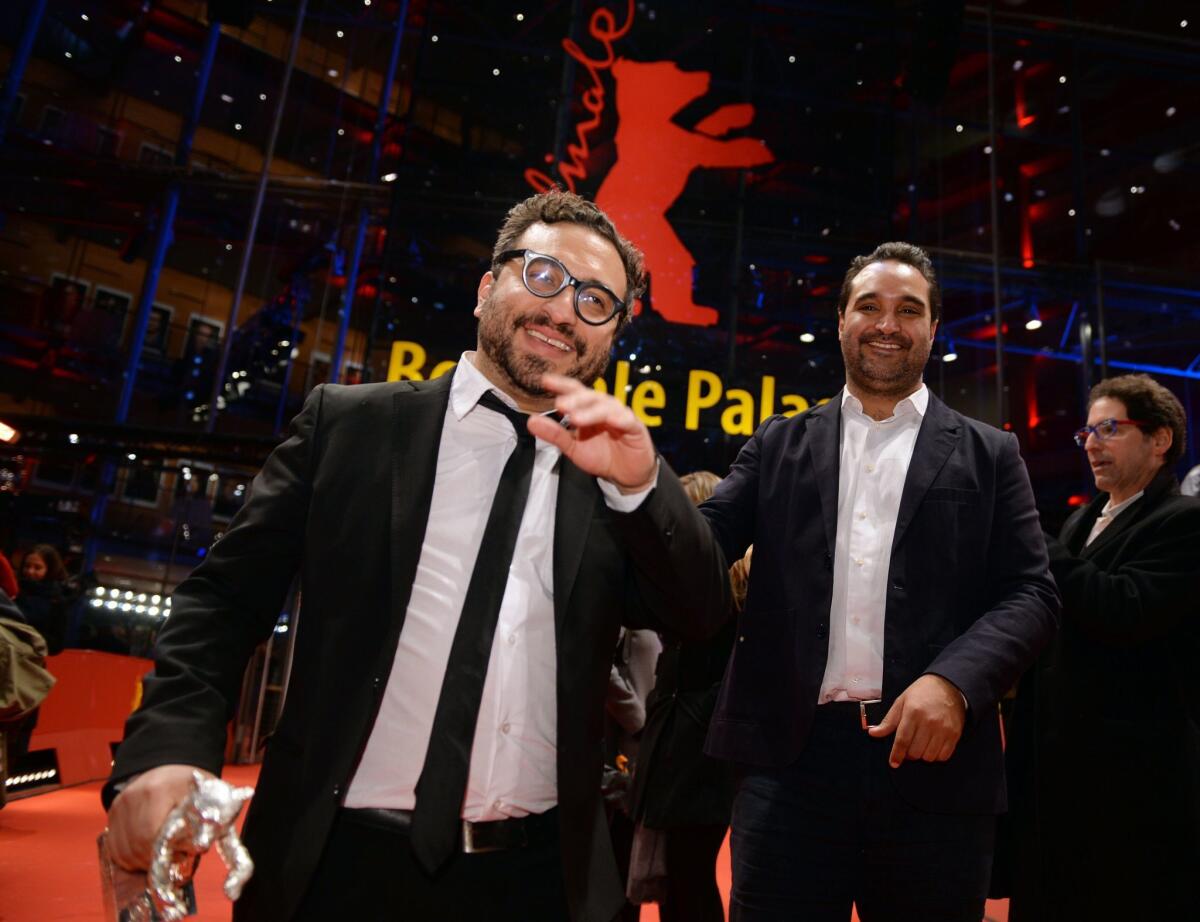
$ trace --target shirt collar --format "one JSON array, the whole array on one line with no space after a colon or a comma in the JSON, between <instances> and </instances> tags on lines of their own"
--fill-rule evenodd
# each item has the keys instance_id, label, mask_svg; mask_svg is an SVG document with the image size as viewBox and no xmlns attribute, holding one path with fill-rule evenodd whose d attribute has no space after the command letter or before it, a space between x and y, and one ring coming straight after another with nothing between
<instances>
[{"instance_id":1,"label":"shirt collar","mask_svg":"<svg viewBox=\"0 0 1200 922\"><path fill-rule=\"evenodd\" d=\"M480 398L489 390L496 394L503 402L515 410L519 410L513 398L495 386L474 364L475 351L465 351L461 356L454 373L449 398L450 407L457 420L461 421L477 404Z\"/></svg>"},{"instance_id":2,"label":"shirt collar","mask_svg":"<svg viewBox=\"0 0 1200 922\"><path fill-rule=\"evenodd\" d=\"M890 419L894 419L914 414L923 419L928 408L929 398L929 391L926 385L922 382L918 389L897 403ZM849 409L862 416L866 417L861 401L851 393L845 386L842 391L842 397L841 406L844 411ZM882 420L877 422L886 422L889 420Z\"/></svg>"},{"instance_id":3,"label":"shirt collar","mask_svg":"<svg viewBox=\"0 0 1200 922\"><path fill-rule=\"evenodd\" d=\"M489 390L507 405L518 412L524 413L512 397L492 383L474 364L475 351L471 350L463 352L454 373L449 398L450 408L460 422L478 403L479 399Z\"/></svg>"},{"instance_id":4,"label":"shirt collar","mask_svg":"<svg viewBox=\"0 0 1200 922\"><path fill-rule=\"evenodd\" d=\"M1123 501L1115 505L1111 504L1111 499L1106 503L1101 513L1101 517L1112 518L1116 516L1142 497L1146 491L1142 490Z\"/></svg>"}]
</instances>

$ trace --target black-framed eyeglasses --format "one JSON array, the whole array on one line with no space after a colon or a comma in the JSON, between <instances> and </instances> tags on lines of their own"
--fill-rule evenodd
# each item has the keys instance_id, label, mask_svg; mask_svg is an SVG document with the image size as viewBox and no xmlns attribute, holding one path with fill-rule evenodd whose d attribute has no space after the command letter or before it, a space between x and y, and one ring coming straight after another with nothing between
<instances>
[{"instance_id":1,"label":"black-framed eyeglasses","mask_svg":"<svg viewBox=\"0 0 1200 922\"><path fill-rule=\"evenodd\" d=\"M1111 439L1117 435L1121 427L1126 425L1139 426L1144 425L1142 421L1127 419L1109 418L1099 421L1093 425L1085 425L1074 433L1074 441L1081 448L1085 447L1089 435L1095 434L1098 439L1103 440Z\"/></svg>"},{"instance_id":2,"label":"black-framed eyeglasses","mask_svg":"<svg viewBox=\"0 0 1200 922\"><path fill-rule=\"evenodd\" d=\"M552 298L568 286L574 287L574 311L581 320L590 325L603 325L626 310L626 304L608 288L597 281L576 279L557 258L526 249L515 249L501 252L495 262L495 267L514 258L523 257L522 281L530 293L541 298Z\"/></svg>"}]
</instances>

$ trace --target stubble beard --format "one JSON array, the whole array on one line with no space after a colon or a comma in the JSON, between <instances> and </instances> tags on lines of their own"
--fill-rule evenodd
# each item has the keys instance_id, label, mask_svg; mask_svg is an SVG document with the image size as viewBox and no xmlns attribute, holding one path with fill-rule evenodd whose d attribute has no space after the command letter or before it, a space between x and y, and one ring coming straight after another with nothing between
<instances>
[{"instance_id":1,"label":"stubble beard","mask_svg":"<svg viewBox=\"0 0 1200 922\"><path fill-rule=\"evenodd\" d=\"M559 337L572 346L576 357L574 363L560 373L579 381L589 387L606 372L610 358L610 350L599 350L589 354L587 343L568 326L555 324L545 312L528 315L513 315L507 316L493 294L488 297L481 312L478 329L479 347L515 389L531 397L546 398L554 395L541 386L542 375L557 371L547 358L527 352L519 352L514 345L526 325L542 326L555 331Z\"/></svg>"},{"instance_id":2,"label":"stubble beard","mask_svg":"<svg viewBox=\"0 0 1200 922\"><path fill-rule=\"evenodd\" d=\"M904 397L919 388L931 348L923 349L908 338L892 337L876 337L853 339L843 334L841 346L848 379L862 392L879 397ZM905 350L902 360L889 365L864 354L866 343L879 340L897 343Z\"/></svg>"}]
</instances>

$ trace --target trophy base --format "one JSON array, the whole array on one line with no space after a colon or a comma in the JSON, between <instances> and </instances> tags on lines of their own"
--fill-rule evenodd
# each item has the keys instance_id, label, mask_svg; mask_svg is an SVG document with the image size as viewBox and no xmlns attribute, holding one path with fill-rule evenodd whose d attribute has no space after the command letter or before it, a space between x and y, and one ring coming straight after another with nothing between
<instances>
[{"instance_id":1,"label":"trophy base","mask_svg":"<svg viewBox=\"0 0 1200 922\"><path fill-rule=\"evenodd\" d=\"M107 833L102 833L97 840L105 922L163 922L162 916L157 912L150 894L147 875L142 872L130 872L116 865L108 848ZM183 887L183 897L187 907L187 915L193 915L197 912L193 884L189 882Z\"/></svg>"}]
</instances>

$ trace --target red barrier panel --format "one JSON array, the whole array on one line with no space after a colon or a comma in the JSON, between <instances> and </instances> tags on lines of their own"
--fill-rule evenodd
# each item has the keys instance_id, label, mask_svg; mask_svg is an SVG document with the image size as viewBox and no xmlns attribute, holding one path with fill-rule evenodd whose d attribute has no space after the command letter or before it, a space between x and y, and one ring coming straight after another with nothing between
<instances>
[{"instance_id":1,"label":"red barrier panel","mask_svg":"<svg viewBox=\"0 0 1200 922\"><path fill-rule=\"evenodd\" d=\"M153 667L151 660L87 650L69 650L48 659L47 668L58 680L41 707L38 722L30 743L30 750L57 749L61 785L107 779L111 768L111 745L121 739L125 721L139 699L141 678Z\"/></svg>"}]
</instances>

